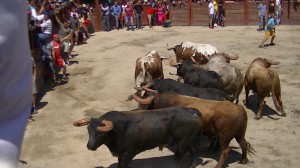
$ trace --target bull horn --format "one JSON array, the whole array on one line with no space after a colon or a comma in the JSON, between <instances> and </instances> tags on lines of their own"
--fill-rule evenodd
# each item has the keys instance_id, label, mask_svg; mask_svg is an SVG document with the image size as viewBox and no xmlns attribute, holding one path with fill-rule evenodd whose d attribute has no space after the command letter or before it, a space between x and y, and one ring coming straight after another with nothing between
<instances>
[{"instance_id":1,"label":"bull horn","mask_svg":"<svg viewBox=\"0 0 300 168\"><path fill-rule=\"evenodd\" d=\"M167 50L172 50L173 49L174 51L175 47L168 48L168 42L167 45Z\"/></svg>"},{"instance_id":2,"label":"bull horn","mask_svg":"<svg viewBox=\"0 0 300 168\"><path fill-rule=\"evenodd\" d=\"M281 62L275 61L273 61L266 59L267 62L272 65L279 65L280 63Z\"/></svg>"},{"instance_id":3,"label":"bull horn","mask_svg":"<svg viewBox=\"0 0 300 168\"><path fill-rule=\"evenodd\" d=\"M73 122L73 125L77 127L83 126L89 124L91 119L89 118L86 118Z\"/></svg>"},{"instance_id":4,"label":"bull horn","mask_svg":"<svg viewBox=\"0 0 300 168\"><path fill-rule=\"evenodd\" d=\"M171 56L169 57L160 56L161 59L163 60L164 59L168 60L171 59Z\"/></svg>"},{"instance_id":5,"label":"bull horn","mask_svg":"<svg viewBox=\"0 0 300 168\"><path fill-rule=\"evenodd\" d=\"M157 93L157 91L149 88L145 86L141 87L147 92L151 94Z\"/></svg>"},{"instance_id":6,"label":"bull horn","mask_svg":"<svg viewBox=\"0 0 300 168\"><path fill-rule=\"evenodd\" d=\"M96 129L97 131L102 132L107 132L112 130L113 128L113 123L112 122L107 120L103 120L102 123L104 126L98 127Z\"/></svg>"},{"instance_id":7,"label":"bull horn","mask_svg":"<svg viewBox=\"0 0 300 168\"><path fill-rule=\"evenodd\" d=\"M150 96L144 99L141 98L134 94L133 97L134 100L140 104L148 105L151 104L151 103L154 98L154 96Z\"/></svg>"},{"instance_id":8,"label":"bull horn","mask_svg":"<svg viewBox=\"0 0 300 168\"><path fill-rule=\"evenodd\" d=\"M227 55L227 59L228 58L231 60L236 60L240 57L236 54L234 55Z\"/></svg>"},{"instance_id":9,"label":"bull horn","mask_svg":"<svg viewBox=\"0 0 300 168\"><path fill-rule=\"evenodd\" d=\"M175 62L172 58L170 61L170 66L173 67L177 67L178 64L176 63L175 65L174 61Z\"/></svg>"}]
</instances>

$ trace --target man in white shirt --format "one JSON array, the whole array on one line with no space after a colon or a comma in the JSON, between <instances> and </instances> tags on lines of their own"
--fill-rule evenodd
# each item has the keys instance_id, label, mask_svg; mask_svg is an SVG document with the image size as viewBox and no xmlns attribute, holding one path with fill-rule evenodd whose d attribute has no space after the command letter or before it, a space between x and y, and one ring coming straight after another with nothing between
<instances>
[{"instance_id":1,"label":"man in white shirt","mask_svg":"<svg viewBox=\"0 0 300 168\"><path fill-rule=\"evenodd\" d=\"M1 106L0 115L0 168L16 168L18 164L22 141L26 125L30 114L32 93L32 64L29 47L29 43L27 27L28 27L26 20L27 16L23 13L26 11L26 1L4 0L0 0L0 14L1 18L0 27L0 77L0 108Z\"/></svg>"},{"instance_id":2,"label":"man in white shirt","mask_svg":"<svg viewBox=\"0 0 300 168\"><path fill-rule=\"evenodd\" d=\"M213 22L214 16L214 6L212 2L212 0L209 0L209 6L208 4L209 14L209 28L212 29L214 28Z\"/></svg>"},{"instance_id":3,"label":"man in white shirt","mask_svg":"<svg viewBox=\"0 0 300 168\"><path fill-rule=\"evenodd\" d=\"M280 23L281 17L281 13L282 9L280 0L276 0L276 3L275 12L277 16L277 22L276 20L278 26Z\"/></svg>"},{"instance_id":4,"label":"man in white shirt","mask_svg":"<svg viewBox=\"0 0 300 168\"><path fill-rule=\"evenodd\" d=\"M42 48L42 52L43 51L41 56L45 56L43 55L46 54L46 46L47 44L50 40L52 32L52 23L51 19L50 19L48 14L45 14L44 19L44 21L40 24L38 24L36 25L42 28L42 33L36 34L35 36L35 40L37 40L35 47L40 48Z\"/></svg>"}]
</instances>

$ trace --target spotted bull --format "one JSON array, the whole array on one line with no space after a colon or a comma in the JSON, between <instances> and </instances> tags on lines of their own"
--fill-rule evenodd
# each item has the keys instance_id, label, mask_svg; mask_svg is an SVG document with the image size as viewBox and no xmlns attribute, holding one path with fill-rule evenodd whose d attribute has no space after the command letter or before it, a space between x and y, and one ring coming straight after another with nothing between
<instances>
[{"instance_id":1,"label":"spotted bull","mask_svg":"<svg viewBox=\"0 0 300 168\"><path fill-rule=\"evenodd\" d=\"M184 42L179 45L173 46L175 47L168 48L168 50L173 50L175 53L176 57L176 61L179 62L182 60L191 60L200 64L205 64L207 63L210 56L218 52L217 48L209 44L202 44L194 43L189 41L185 41L187 42Z\"/></svg>"},{"instance_id":2,"label":"spotted bull","mask_svg":"<svg viewBox=\"0 0 300 168\"><path fill-rule=\"evenodd\" d=\"M89 139L87 145L87 149L94 151L103 144L108 147L113 156L118 157L118 168L128 168L128 163L138 154L146 150L152 149L159 146L161 150L165 146L175 147L175 156L179 159L181 168L188 168L192 165L194 157L194 151L192 143L195 137L200 133L202 125L202 119L201 114L197 109L189 108L172 107L163 109L147 111L114 111L108 112L99 118L85 119L80 120L73 123L74 126L81 126L89 124L88 127Z\"/></svg>"},{"instance_id":3,"label":"spotted bull","mask_svg":"<svg viewBox=\"0 0 300 168\"><path fill-rule=\"evenodd\" d=\"M260 119L264 106L264 101L265 97L269 97L271 92L273 100L275 106L277 110L281 112L282 116L286 116L286 114L283 109L281 97L281 91L280 80L278 74L273 70L272 70L268 68L272 65L276 65L280 64L277 62L262 58L256 58L251 64L248 69L245 76L245 80L244 84L246 97L245 100L246 105L248 103L248 99L249 91L252 90L257 94L259 101L259 109L256 115L255 119Z\"/></svg>"}]
</instances>

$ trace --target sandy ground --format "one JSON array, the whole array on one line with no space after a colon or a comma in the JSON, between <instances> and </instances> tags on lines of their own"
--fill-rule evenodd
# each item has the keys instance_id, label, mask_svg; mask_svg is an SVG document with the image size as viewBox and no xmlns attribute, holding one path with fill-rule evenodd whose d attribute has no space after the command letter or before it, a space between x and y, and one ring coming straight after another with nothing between
<instances>
[{"instance_id":1,"label":"sandy ground","mask_svg":"<svg viewBox=\"0 0 300 168\"><path fill-rule=\"evenodd\" d=\"M237 54L241 57L232 63L241 69L244 74L252 60L258 57L263 57L281 62L281 64L273 67L278 73L281 80L282 96L284 107L287 117L283 118L277 115L271 97L265 99L267 103L261 120L257 121L253 119L257 110L255 95L250 97L250 107L246 109L248 116L248 126L246 134L246 138L256 150L256 156L252 156L250 164L242 165L238 163L241 156L241 150L234 139L231 143L231 151L224 167L236 168L240 167L273 168L298 168L300 164L299 156L300 152L300 108L299 101L300 77L299 73L300 57L300 26L281 26L276 29L277 37L275 41L276 45L262 49L257 47L264 36L263 32L256 31L256 27L228 27L222 28L218 27L214 30L210 30L206 27L172 27L167 29L157 27L153 29L147 28L133 32L124 30L96 33L88 40L88 44L76 47L72 55L78 55L72 59L79 62L68 67L70 82L50 88L39 104L39 114L35 115L33 120L29 120L26 131L20 159L27 162L27 164L20 164L19 168L87 168L102 167L117 168L117 158L112 157L107 147L102 145L96 152L89 151L86 147L88 136L86 127L77 128L72 125L73 121L86 117L97 117L106 112L113 110L134 110L137 106L136 101L126 102L125 99L134 92L134 74L135 60L152 50L156 50L162 56L170 56L175 57L173 51L167 51L167 44L173 46L187 40L199 43L208 43L217 47L219 51L231 54ZM130 165L135 168L171 168L178 167L173 163L172 152L165 148L162 152L156 148L137 155ZM219 152L211 152L204 150L197 154L198 167L214 167L219 159ZM163 61L165 77L176 79L175 75L170 77L169 72L175 73L175 69L171 68L168 61ZM244 89L239 99L244 101Z\"/></svg>"}]
</instances>

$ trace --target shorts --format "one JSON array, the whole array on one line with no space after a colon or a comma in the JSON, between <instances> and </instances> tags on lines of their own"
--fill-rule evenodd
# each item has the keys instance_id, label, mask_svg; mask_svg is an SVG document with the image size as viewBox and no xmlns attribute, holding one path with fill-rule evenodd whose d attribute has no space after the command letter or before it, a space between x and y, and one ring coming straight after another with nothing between
<instances>
[{"instance_id":1,"label":"shorts","mask_svg":"<svg viewBox=\"0 0 300 168\"><path fill-rule=\"evenodd\" d=\"M274 31L265 30L265 38L268 39L271 35L271 37L275 37L276 35Z\"/></svg>"},{"instance_id":2,"label":"shorts","mask_svg":"<svg viewBox=\"0 0 300 168\"><path fill-rule=\"evenodd\" d=\"M214 19L214 14L210 14L209 17L210 19Z\"/></svg>"},{"instance_id":3,"label":"shorts","mask_svg":"<svg viewBox=\"0 0 300 168\"><path fill-rule=\"evenodd\" d=\"M69 44L69 42L68 41L64 41L63 44L64 51L63 49L64 52L69 52L69 47L70 49Z\"/></svg>"},{"instance_id":4,"label":"shorts","mask_svg":"<svg viewBox=\"0 0 300 168\"><path fill-rule=\"evenodd\" d=\"M65 66L65 61L60 57L56 59L56 63L58 67L61 67Z\"/></svg>"},{"instance_id":5,"label":"shorts","mask_svg":"<svg viewBox=\"0 0 300 168\"><path fill-rule=\"evenodd\" d=\"M37 89L36 83L36 79L37 78L33 77L32 82L32 94L36 94L38 92Z\"/></svg>"}]
</instances>

